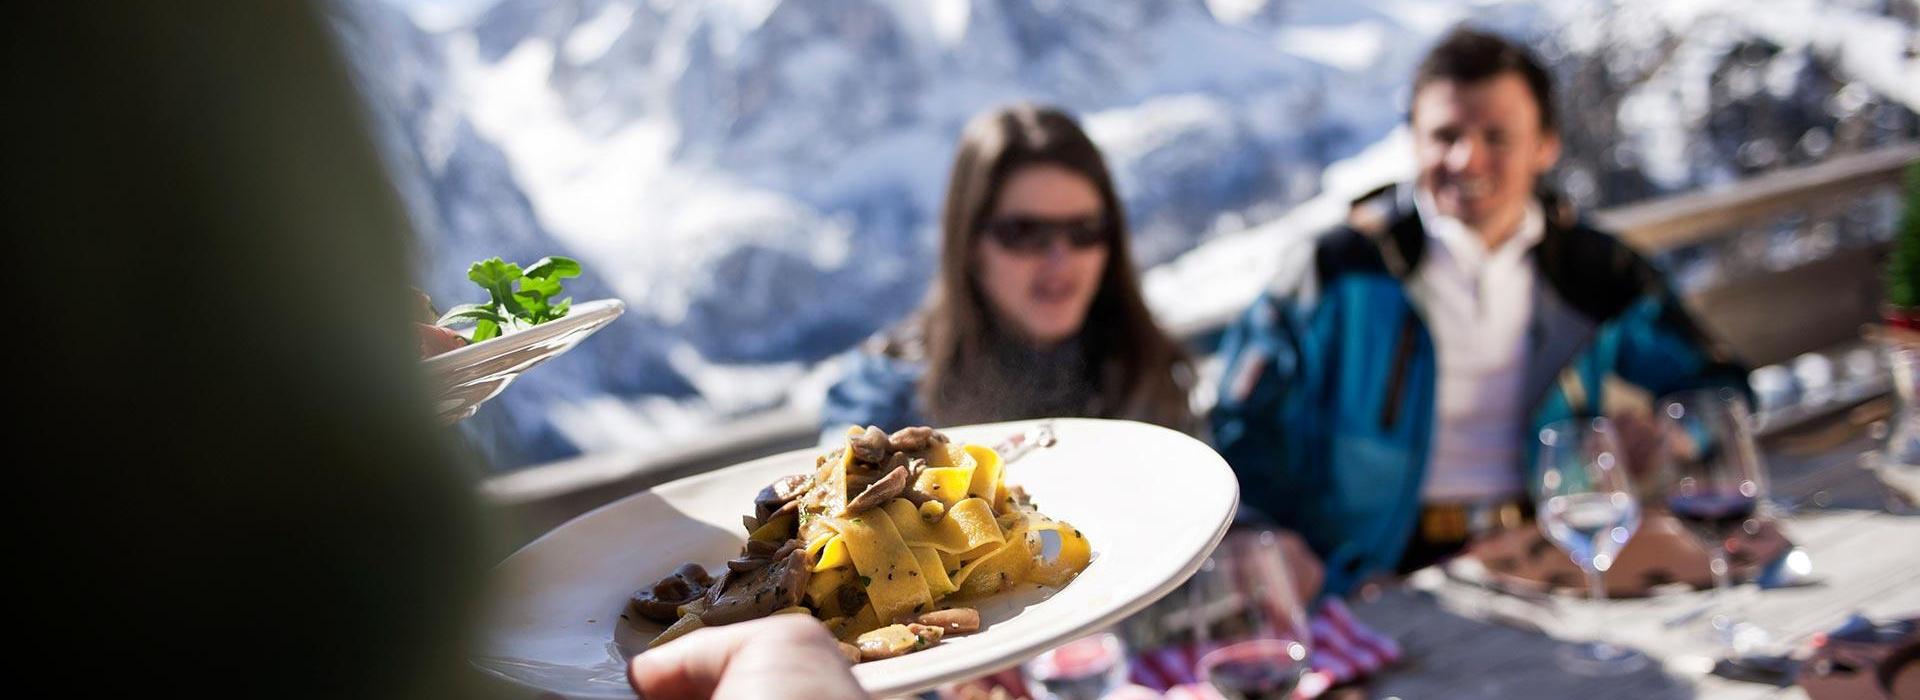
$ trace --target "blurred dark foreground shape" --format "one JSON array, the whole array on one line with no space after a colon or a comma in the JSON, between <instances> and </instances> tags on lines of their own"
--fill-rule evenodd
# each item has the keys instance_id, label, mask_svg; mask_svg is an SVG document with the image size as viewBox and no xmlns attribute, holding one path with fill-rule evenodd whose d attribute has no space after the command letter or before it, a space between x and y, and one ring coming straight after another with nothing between
<instances>
[{"instance_id":1,"label":"blurred dark foreground shape","mask_svg":"<svg viewBox=\"0 0 1920 700\"><path fill-rule=\"evenodd\" d=\"M297 2L15 3L0 21L5 54L4 207L9 254L9 458L17 558L10 561L23 620L8 631L19 644L8 683L16 696L352 697L472 697L463 657L487 552L469 477L429 420L407 321L406 220L384 174L319 10Z\"/></svg>"}]
</instances>

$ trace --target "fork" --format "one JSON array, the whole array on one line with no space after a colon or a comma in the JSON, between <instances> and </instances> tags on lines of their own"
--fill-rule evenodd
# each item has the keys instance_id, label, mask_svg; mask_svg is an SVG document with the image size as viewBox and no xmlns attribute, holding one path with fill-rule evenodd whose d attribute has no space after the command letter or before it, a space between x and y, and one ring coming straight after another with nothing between
<instances>
[{"instance_id":1,"label":"fork","mask_svg":"<svg viewBox=\"0 0 1920 700\"><path fill-rule=\"evenodd\" d=\"M1052 420L1038 423L1024 431L1010 436L994 447L1001 457L1002 464L1010 464L1037 449L1053 447L1057 441Z\"/></svg>"}]
</instances>

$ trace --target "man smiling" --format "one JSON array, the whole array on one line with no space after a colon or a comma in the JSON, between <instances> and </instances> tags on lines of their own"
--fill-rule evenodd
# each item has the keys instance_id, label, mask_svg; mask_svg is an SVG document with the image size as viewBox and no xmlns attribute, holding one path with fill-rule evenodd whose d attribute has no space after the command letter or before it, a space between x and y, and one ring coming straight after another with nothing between
<instances>
[{"instance_id":1,"label":"man smiling","mask_svg":"<svg viewBox=\"0 0 1920 700\"><path fill-rule=\"evenodd\" d=\"M1516 524L1530 509L1525 487L1537 430L1554 419L1599 413L1605 378L1616 376L1655 394L1708 384L1744 385L1744 372L1711 348L1654 268L1611 235L1586 227L1567 204L1538 185L1561 149L1549 75L1523 47L1491 33L1458 27L1431 49L1414 76L1409 121L1418 168L1415 183L1381 189L1355 202L1347 223L1317 238L1222 340L1228 367L1213 425L1218 447L1239 473L1245 502L1302 533L1326 563L1327 591L1338 594L1374 573L1418 569L1462 548L1476 523Z\"/></svg>"}]
</instances>

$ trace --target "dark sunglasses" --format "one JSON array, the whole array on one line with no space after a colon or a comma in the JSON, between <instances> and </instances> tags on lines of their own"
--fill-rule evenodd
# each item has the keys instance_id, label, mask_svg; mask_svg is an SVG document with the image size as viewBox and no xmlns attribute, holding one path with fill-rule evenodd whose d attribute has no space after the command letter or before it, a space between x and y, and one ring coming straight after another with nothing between
<instances>
[{"instance_id":1,"label":"dark sunglasses","mask_svg":"<svg viewBox=\"0 0 1920 700\"><path fill-rule=\"evenodd\" d=\"M1071 219L1050 219L1026 217L1008 217L989 221L982 226L982 231L993 238L999 245L1013 252L1023 254L1038 254L1050 249L1054 240L1063 238L1071 248L1086 249L1108 244L1111 235L1109 226L1102 217L1087 217Z\"/></svg>"}]
</instances>

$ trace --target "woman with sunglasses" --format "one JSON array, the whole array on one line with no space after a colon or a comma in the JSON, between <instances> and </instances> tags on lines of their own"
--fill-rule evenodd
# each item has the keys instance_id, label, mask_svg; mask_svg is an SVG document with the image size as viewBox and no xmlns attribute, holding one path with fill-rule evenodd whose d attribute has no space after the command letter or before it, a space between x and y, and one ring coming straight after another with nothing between
<instances>
[{"instance_id":1,"label":"woman with sunglasses","mask_svg":"<svg viewBox=\"0 0 1920 700\"><path fill-rule=\"evenodd\" d=\"M1123 211L1101 154L1072 118L1055 108L1019 104L980 115L966 127L959 145L944 203L940 266L927 302L917 314L875 337L855 353L848 374L829 391L822 419L826 440L844 439L846 427L875 425L890 432L913 424L942 426L1044 417L1086 416L1140 420L1191 432L1198 428L1187 400L1192 371L1185 350L1156 326L1144 302L1130 255Z\"/></svg>"}]
</instances>

